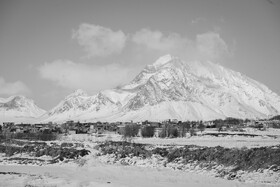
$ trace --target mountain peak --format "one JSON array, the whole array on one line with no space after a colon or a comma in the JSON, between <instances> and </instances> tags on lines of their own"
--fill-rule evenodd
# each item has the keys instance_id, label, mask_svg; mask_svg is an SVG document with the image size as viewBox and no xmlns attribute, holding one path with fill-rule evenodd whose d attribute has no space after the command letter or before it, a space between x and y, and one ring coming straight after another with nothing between
<instances>
[{"instance_id":1,"label":"mountain peak","mask_svg":"<svg viewBox=\"0 0 280 187\"><path fill-rule=\"evenodd\" d=\"M206 61L186 61L168 54L159 58L152 64L147 66L129 83L120 88L100 92L99 94L87 98L85 91L78 90L69 96L54 109L49 114L47 121L55 120L60 121L71 119L94 121L131 121L143 121L145 120L158 121L169 119L188 120L207 120L218 119L227 117L248 118L262 118L280 113L280 97L261 84L238 73L214 63Z\"/></svg>"},{"instance_id":2,"label":"mountain peak","mask_svg":"<svg viewBox=\"0 0 280 187\"><path fill-rule=\"evenodd\" d=\"M12 96L11 96L7 98L0 98L0 104L3 103L33 103L34 105L34 101L31 99L24 97L26 96L18 95L14 95Z\"/></svg>"},{"instance_id":3,"label":"mountain peak","mask_svg":"<svg viewBox=\"0 0 280 187\"><path fill-rule=\"evenodd\" d=\"M11 100L26 100L28 99L24 96L20 95L16 95L11 97L10 96ZM32 99L32 101L33 101L33 100Z\"/></svg>"},{"instance_id":4,"label":"mountain peak","mask_svg":"<svg viewBox=\"0 0 280 187\"><path fill-rule=\"evenodd\" d=\"M85 96L89 96L88 95L85 91L81 89L77 89L77 90L73 92L73 93L68 96L68 98L71 97Z\"/></svg>"},{"instance_id":5,"label":"mountain peak","mask_svg":"<svg viewBox=\"0 0 280 187\"><path fill-rule=\"evenodd\" d=\"M162 56L156 60L153 64L153 66L155 66L157 68L164 65L165 64L169 62L175 58L175 57L169 54L165 54L167 55Z\"/></svg>"},{"instance_id":6,"label":"mountain peak","mask_svg":"<svg viewBox=\"0 0 280 187\"><path fill-rule=\"evenodd\" d=\"M24 120L20 122L22 122L29 118L35 118L41 115L47 111L45 111L37 106L33 100L21 95L17 95L13 96L10 96L10 97L6 99L0 98L0 122L9 121L13 121Z\"/></svg>"}]
</instances>

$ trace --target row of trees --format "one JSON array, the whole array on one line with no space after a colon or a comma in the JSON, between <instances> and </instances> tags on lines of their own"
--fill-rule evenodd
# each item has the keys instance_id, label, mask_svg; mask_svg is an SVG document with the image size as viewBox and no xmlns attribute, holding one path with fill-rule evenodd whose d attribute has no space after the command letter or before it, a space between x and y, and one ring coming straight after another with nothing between
<instances>
[{"instance_id":1,"label":"row of trees","mask_svg":"<svg viewBox=\"0 0 280 187\"><path fill-rule=\"evenodd\" d=\"M198 129L201 133L205 130L205 126L201 121L198 125L194 125L189 122L182 122L184 123L179 123L176 127L175 125L169 124L164 125L160 132L159 132L158 136L162 138L169 137L173 138L178 137L185 137L186 135L186 133L190 133L191 137L192 136L196 135L196 129ZM125 139L132 137L134 137L138 135L140 127L137 125L133 124L131 125L126 125L124 129L124 134L123 134ZM143 126L140 131L143 138L144 137L153 137L155 134L155 127L153 126Z\"/></svg>"},{"instance_id":2,"label":"row of trees","mask_svg":"<svg viewBox=\"0 0 280 187\"><path fill-rule=\"evenodd\" d=\"M186 133L188 133L192 136L196 135L197 130L201 132L202 133L205 129L206 127L202 121L188 121L182 122L180 121L176 124L171 124L173 123L163 125L161 132L159 132L158 136L162 138L167 137L182 137L186 136ZM251 121L248 119L244 119L246 120L229 117L225 119L217 119L212 121L212 125L208 127L215 128L219 131L219 132L225 130L223 129L236 128L239 130L243 128L245 123ZM140 127L137 125L127 125L125 128L124 137L133 137L138 135L139 129ZM155 133L155 127L151 126L148 126L149 122L147 120L146 122L146 126L142 127L140 132L143 137L153 137ZM272 125L275 128L280 128L280 124L276 123ZM258 128L263 128L263 124L260 124L255 127Z\"/></svg>"}]
</instances>

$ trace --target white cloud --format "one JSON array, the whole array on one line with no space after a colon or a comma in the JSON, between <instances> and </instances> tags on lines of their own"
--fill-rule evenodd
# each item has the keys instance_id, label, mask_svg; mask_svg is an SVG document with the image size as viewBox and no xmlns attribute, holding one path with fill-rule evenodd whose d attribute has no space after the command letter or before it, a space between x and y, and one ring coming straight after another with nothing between
<instances>
[{"instance_id":1,"label":"white cloud","mask_svg":"<svg viewBox=\"0 0 280 187\"><path fill-rule=\"evenodd\" d=\"M230 53L227 45L223 39L222 39L218 33L213 32L210 32L198 35L197 34L196 41L196 46L198 51L198 55L202 56L203 57L208 58L211 60L219 59L220 58L225 55L230 55Z\"/></svg>"},{"instance_id":2,"label":"white cloud","mask_svg":"<svg viewBox=\"0 0 280 187\"><path fill-rule=\"evenodd\" d=\"M210 60L214 61L219 59L225 56L230 54L226 42L222 39L218 33L214 32L209 32L201 34L196 35L196 38L193 40L185 36L181 36L181 35L177 33L165 34L159 31L152 31L148 29L142 29L134 34L132 37L132 41L137 45L144 47L152 52L159 51L166 53L170 53L174 55L177 55L182 58L189 60Z\"/></svg>"},{"instance_id":3,"label":"white cloud","mask_svg":"<svg viewBox=\"0 0 280 187\"><path fill-rule=\"evenodd\" d=\"M74 31L72 37L77 40L80 45L84 48L87 53L87 57L106 56L113 54L120 54L129 40L130 49L126 48L125 53L129 53L134 52L146 55L150 53L148 56L163 55L161 54L169 53L176 55L187 60L208 60L215 61L230 54L228 47L226 43L217 32L208 32L196 35L196 36L193 40L187 36L183 36L178 33L164 33L158 30L151 30L147 28L144 28L132 34L126 34L121 31L112 31L111 29L96 25L84 23L80 25L78 30ZM196 21L200 21L205 18L197 18ZM130 55L124 54L120 56L128 56Z\"/></svg>"},{"instance_id":4,"label":"white cloud","mask_svg":"<svg viewBox=\"0 0 280 187\"><path fill-rule=\"evenodd\" d=\"M145 64L150 64L161 55L168 53L179 57L185 60L209 60L213 61L218 60L225 55L229 54L226 42L222 39L218 33L214 32L209 32L197 35L194 39L175 33L164 34L160 31L153 31L149 29L142 29L132 34L125 34L121 31L115 32L107 28L99 26L87 24L81 24L79 29L73 33L73 38L77 39L81 46L83 46L88 53L88 57L103 56L119 53L123 50L127 40L129 45L121 55L102 59L104 63L77 63L67 60L57 60L52 62L46 63L38 68L41 77L52 82L61 87L71 89L83 89L92 92L96 92L101 90L113 88L126 83L132 80L138 70L143 68Z\"/></svg>"},{"instance_id":5,"label":"white cloud","mask_svg":"<svg viewBox=\"0 0 280 187\"><path fill-rule=\"evenodd\" d=\"M52 81L58 85L65 88L76 89L80 88L92 92L96 92L105 89L112 88L124 83L128 80L129 72L130 71L128 68L124 68L120 66L115 64L111 64L103 66L97 66L90 64L86 64L76 63L71 61L65 60L57 60L50 63L46 63L42 66L38 68L41 77L47 80Z\"/></svg>"},{"instance_id":6,"label":"white cloud","mask_svg":"<svg viewBox=\"0 0 280 187\"><path fill-rule=\"evenodd\" d=\"M74 31L73 32L72 38L77 40L79 44L83 47L87 54L88 59L89 58L99 56L101 57L106 56L113 54L117 54L121 53L121 52L125 46L125 45L127 38L126 36L121 30L117 31L112 31L111 29L103 27L101 26L84 23L80 25L78 30Z\"/></svg>"},{"instance_id":7,"label":"white cloud","mask_svg":"<svg viewBox=\"0 0 280 187\"><path fill-rule=\"evenodd\" d=\"M166 36L161 32L159 31L152 31L148 29L142 29L134 34L132 37L132 41L137 44L140 45L142 45L152 50L160 50L165 51L177 49L185 46L189 41L187 38L184 38L180 36L180 35L176 33L172 33Z\"/></svg>"},{"instance_id":8,"label":"white cloud","mask_svg":"<svg viewBox=\"0 0 280 187\"><path fill-rule=\"evenodd\" d=\"M192 24L196 24L200 22L205 22L206 20L206 19L202 17L198 17L192 20L191 21Z\"/></svg>"},{"instance_id":9,"label":"white cloud","mask_svg":"<svg viewBox=\"0 0 280 187\"><path fill-rule=\"evenodd\" d=\"M6 82L4 78L0 77L0 94L3 95L7 95L11 96L9 95L24 94L29 94L30 92L29 88L22 82L21 81L11 82L12 83Z\"/></svg>"}]
</instances>

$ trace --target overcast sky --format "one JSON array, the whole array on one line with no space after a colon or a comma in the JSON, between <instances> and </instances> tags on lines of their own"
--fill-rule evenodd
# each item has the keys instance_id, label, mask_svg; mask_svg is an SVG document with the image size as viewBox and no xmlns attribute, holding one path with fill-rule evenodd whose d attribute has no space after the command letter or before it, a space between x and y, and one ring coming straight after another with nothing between
<instances>
[{"instance_id":1,"label":"overcast sky","mask_svg":"<svg viewBox=\"0 0 280 187\"><path fill-rule=\"evenodd\" d=\"M53 107L68 94L79 88L83 89L90 94L94 94L101 90L115 87L126 83L133 79L145 65L150 64L160 56L169 53L187 60L210 60L244 74L266 85L280 95L280 2L276 0L160 0L99 0L79 1L63 0L17 0L0 0L0 97L6 97L17 94L21 94L34 99L40 107L47 110Z\"/></svg>"}]
</instances>

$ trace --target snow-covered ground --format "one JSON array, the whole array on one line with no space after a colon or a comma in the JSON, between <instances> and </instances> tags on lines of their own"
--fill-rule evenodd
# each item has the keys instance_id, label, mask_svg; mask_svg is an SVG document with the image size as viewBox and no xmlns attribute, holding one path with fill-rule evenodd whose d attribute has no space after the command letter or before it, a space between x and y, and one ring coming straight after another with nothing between
<instances>
[{"instance_id":1,"label":"snow-covered ground","mask_svg":"<svg viewBox=\"0 0 280 187\"><path fill-rule=\"evenodd\" d=\"M81 134L69 135L61 138L61 140L53 141L60 145L62 142L75 143L80 143L87 149L91 151L90 155L69 162L65 161L52 164L35 162L26 164L19 164L14 160L5 160L4 154L0 154L0 187L13 186L11 187L24 186L100 186L112 186L117 187L122 186L196 186L218 186L234 186L238 187L247 186L279 186L280 174L267 169L261 171L249 172L245 172L241 171L239 180L229 180L217 177L217 170L208 170L184 164L184 166L178 162L163 164L164 160L154 155L148 159L142 159L138 157L126 158L117 161L112 155L97 156L98 150L94 149L97 143L111 140L116 141L122 141L122 136L113 133L109 133L104 135L95 135ZM207 136L198 136L183 138L168 138L164 139L158 138L145 138L137 137L132 139L133 142L140 143L151 144L155 146L174 146L189 145L193 144L201 146L207 146L211 147L215 146L232 147L258 147L276 145L280 145L280 131L276 129L270 129L266 131L260 131L247 128L245 133L259 134L255 137L235 136L223 136L219 137ZM25 154L18 154L9 158L28 158L29 156ZM50 160L50 156L42 156L35 159ZM216 168L224 169L222 165ZM51 141L46 143L51 146ZM268 135L276 135L274 138Z\"/></svg>"},{"instance_id":2,"label":"snow-covered ground","mask_svg":"<svg viewBox=\"0 0 280 187\"><path fill-rule=\"evenodd\" d=\"M243 187L247 186L251 187L256 186L273 186L267 184L243 183L236 181L231 181L206 175L202 173L187 172L162 168L155 168L106 164L93 157L84 159L88 160L82 167L77 164L60 164L43 166L12 165L0 165L0 172L12 172L9 174L0 174L0 186L5 187L10 186L14 187L31 186L67 186L71 187L82 186L96 186L101 187L105 186L122 187L129 187L133 186L146 187L164 187L177 186L175 187L185 186L204 187L202 186L217 187Z\"/></svg>"}]
</instances>

